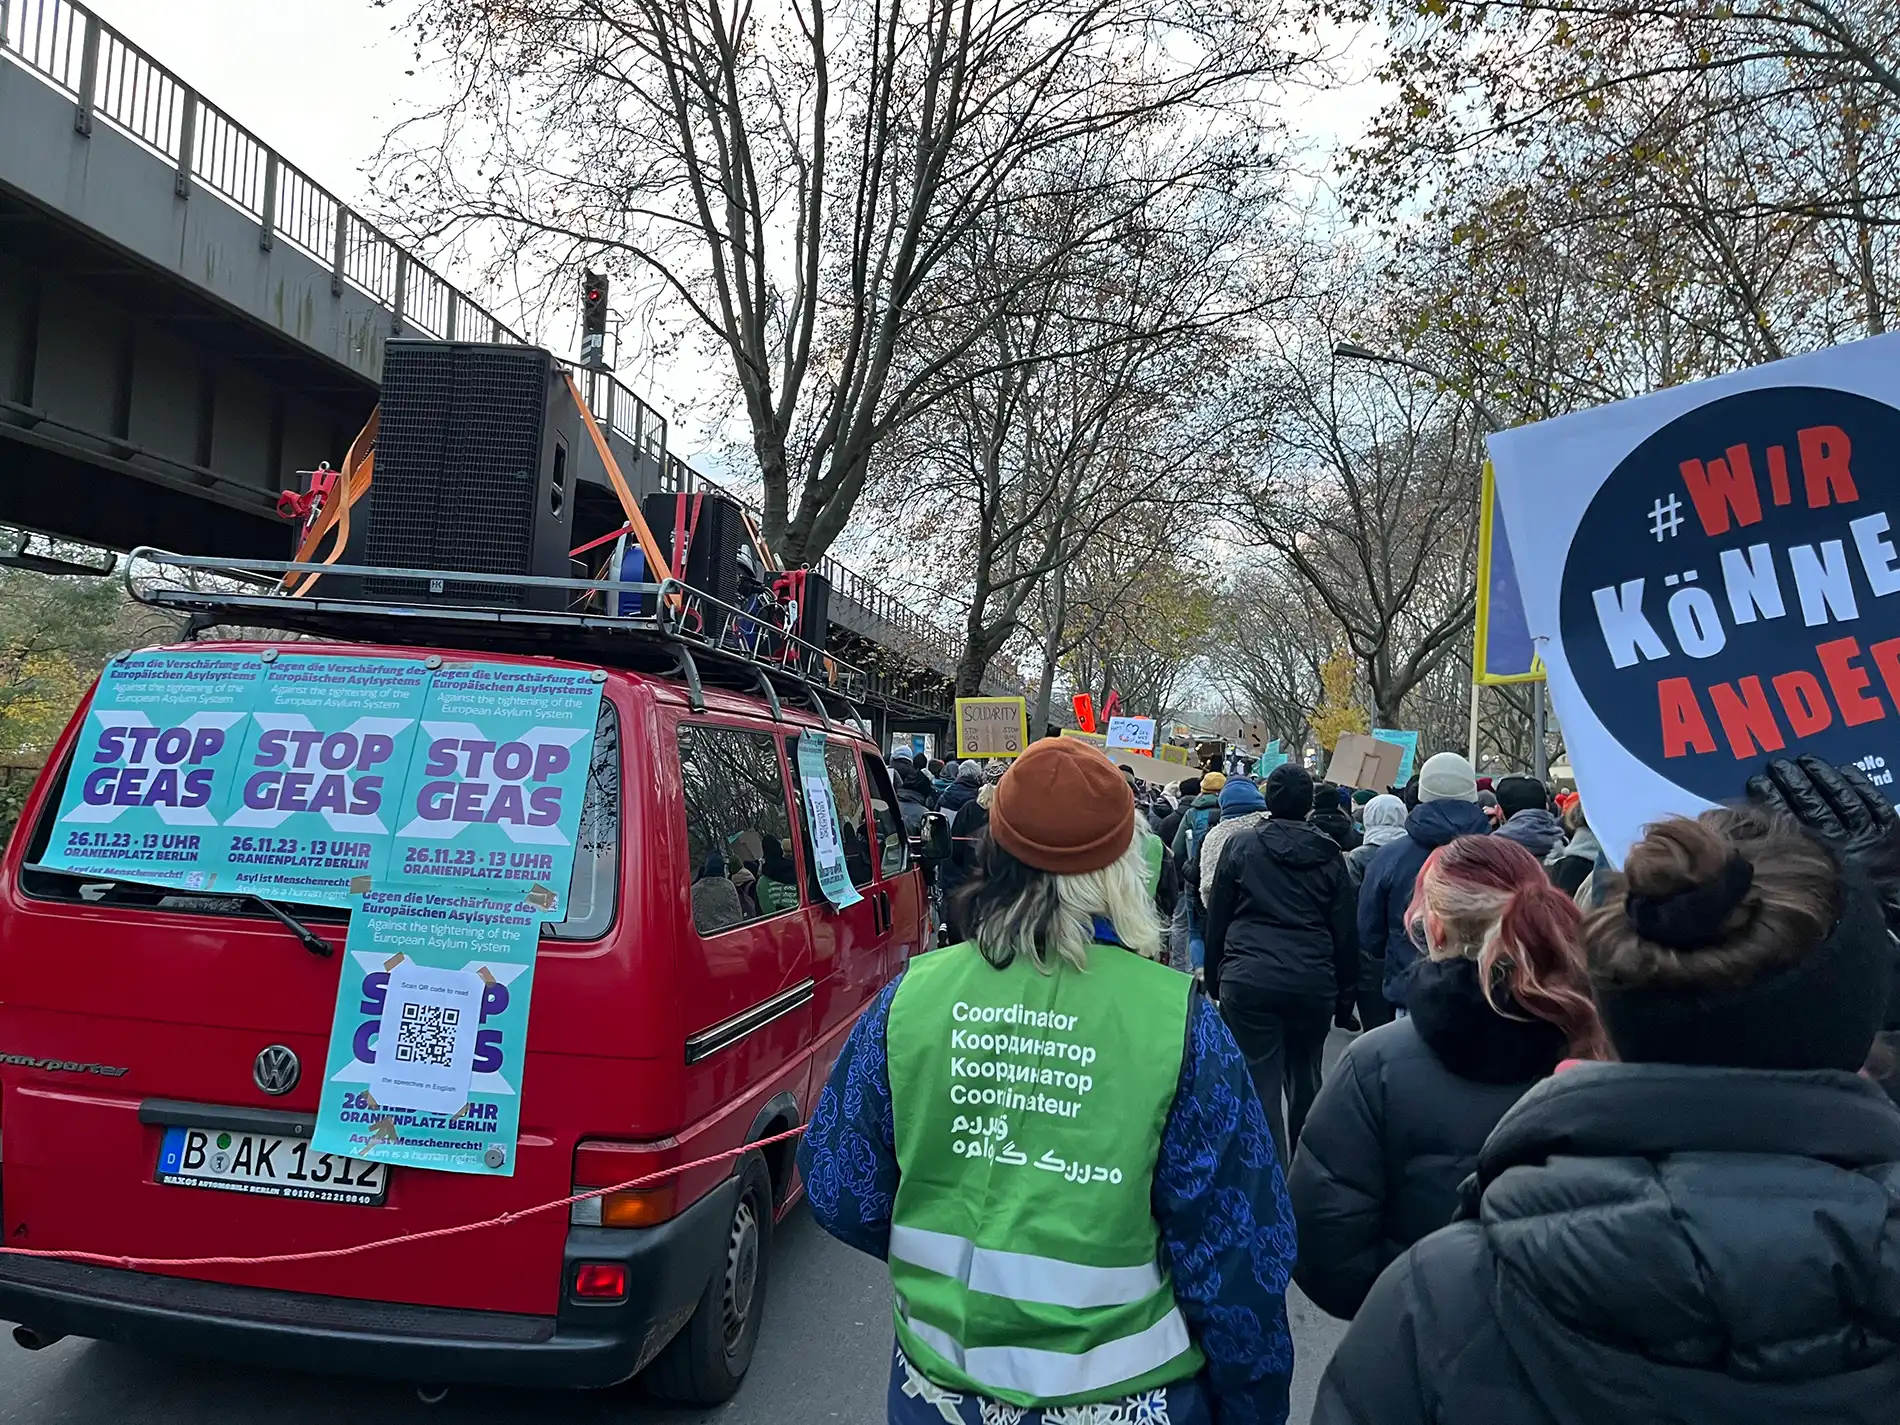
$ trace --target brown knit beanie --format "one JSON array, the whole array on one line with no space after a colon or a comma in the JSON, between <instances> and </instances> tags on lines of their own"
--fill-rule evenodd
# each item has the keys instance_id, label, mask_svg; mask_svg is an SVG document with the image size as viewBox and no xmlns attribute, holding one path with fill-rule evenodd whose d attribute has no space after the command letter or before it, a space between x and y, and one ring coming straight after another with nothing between
<instances>
[{"instance_id":1,"label":"brown knit beanie","mask_svg":"<svg viewBox=\"0 0 1900 1425\"><path fill-rule=\"evenodd\" d=\"M1110 866L1128 850L1134 835L1135 803L1127 782L1103 753L1080 739L1043 739L1019 756L997 787L990 818L990 835L1002 849L1029 866L1056 874L1083 874Z\"/></svg>"}]
</instances>

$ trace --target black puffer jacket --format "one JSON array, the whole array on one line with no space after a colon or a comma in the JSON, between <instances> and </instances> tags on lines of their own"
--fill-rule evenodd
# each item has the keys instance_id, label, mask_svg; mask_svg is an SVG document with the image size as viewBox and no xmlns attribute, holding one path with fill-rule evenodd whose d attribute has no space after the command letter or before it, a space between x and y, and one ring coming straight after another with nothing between
<instances>
[{"instance_id":1,"label":"black puffer jacket","mask_svg":"<svg viewBox=\"0 0 1900 1425\"><path fill-rule=\"evenodd\" d=\"M1545 1021L1525 1018L1505 996L1499 1003L1519 1018L1508 1018L1488 1006L1480 991L1477 965L1466 958L1440 962L1420 959L1407 982L1410 1017L1369 1032L1354 1040L1327 1078L1306 1121L1287 1183L1298 1226L1297 1281L1311 1300L1334 1316L1353 1317L1383 1269L1416 1241L1454 1220L1461 1184L1476 1168L1479 1151L1501 1117L1536 1081L1549 1075L1566 1052L1564 1033Z\"/></svg>"},{"instance_id":2,"label":"black puffer jacket","mask_svg":"<svg viewBox=\"0 0 1900 1425\"><path fill-rule=\"evenodd\" d=\"M1420 1425L1424 1422L1502 1422L1524 1425L1891 1425L1900 1417L1900 1114L1873 1083L1841 1071L1784 1072L1637 1064L1589 1064L1565 1071L1533 1089L1500 1123L1483 1149L1466 1221L1422 1240L1380 1278L1332 1359L1319 1390L1313 1425Z\"/></svg>"},{"instance_id":3,"label":"black puffer jacket","mask_svg":"<svg viewBox=\"0 0 1900 1425\"><path fill-rule=\"evenodd\" d=\"M1272 818L1222 847L1219 868L1208 894L1205 977L1208 994L1217 997L1223 984L1243 984L1260 991L1294 995L1352 998L1357 964L1354 891L1338 845L1307 822Z\"/></svg>"}]
</instances>

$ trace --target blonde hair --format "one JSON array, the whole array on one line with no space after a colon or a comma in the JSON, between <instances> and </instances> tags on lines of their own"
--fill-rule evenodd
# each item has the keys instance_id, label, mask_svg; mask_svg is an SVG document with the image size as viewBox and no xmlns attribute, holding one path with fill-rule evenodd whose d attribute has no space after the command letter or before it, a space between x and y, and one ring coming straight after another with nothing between
<instances>
[{"instance_id":1,"label":"blonde hair","mask_svg":"<svg viewBox=\"0 0 1900 1425\"><path fill-rule=\"evenodd\" d=\"M1109 921L1123 947L1148 959L1160 959L1162 930L1147 889L1148 866L1138 831L1124 854L1101 870L1071 875L1045 872L1022 863L986 837L972 882L963 890L965 913L972 926L972 937L984 957L999 968L1009 965L1019 953L1027 953L1038 970L1046 974L1057 957L1078 969L1086 969L1097 916Z\"/></svg>"}]
</instances>

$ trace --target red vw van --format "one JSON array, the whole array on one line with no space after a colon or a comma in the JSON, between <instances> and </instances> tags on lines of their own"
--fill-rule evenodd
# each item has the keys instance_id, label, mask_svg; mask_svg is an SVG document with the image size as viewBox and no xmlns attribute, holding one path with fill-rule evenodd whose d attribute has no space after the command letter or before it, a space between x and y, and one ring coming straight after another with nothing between
<instances>
[{"instance_id":1,"label":"red vw van","mask_svg":"<svg viewBox=\"0 0 1900 1425\"><path fill-rule=\"evenodd\" d=\"M804 1123L855 1016L925 940L926 902L886 770L860 729L814 712L669 676L609 666L566 916L542 932L524 1072L517 1173L505 1179L386 1167L308 1153L341 964L254 901L105 881L40 867L83 706L34 792L0 868L0 1217L9 1247L166 1259L235 1258L318 1251L499 1216L758 1141ZM448 1385L608 1386L641 1372L663 1396L712 1403L738 1388L760 1329L773 1225L800 1193L789 1140L654 1185L464 1234L346 1257L263 1265L206 1262L145 1270L0 1255L0 1311L29 1349L75 1334L256 1363ZM790 746L804 728L828 730L826 762L859 903L838 913L818 893ZM241 1183L161 1181L161 1145L216 1142L252 1175ZM312 938L342 949L347 912L280 904ZM297 651L414 657L428 648L304 642ZM324 1201L298 1195L298 1177L323 1186ZM444 647L444 657L511 658ZM196 643L229 652L266 645Z\"/></svg>"}]
</instances>

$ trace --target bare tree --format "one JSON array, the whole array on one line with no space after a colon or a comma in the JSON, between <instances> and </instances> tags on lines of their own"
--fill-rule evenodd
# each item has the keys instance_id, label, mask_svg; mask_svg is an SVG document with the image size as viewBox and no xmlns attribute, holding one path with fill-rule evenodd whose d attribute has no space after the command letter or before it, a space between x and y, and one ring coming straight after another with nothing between
<instances>
[{"instance_id":1,"label":"bare tree","mask_svg":"<svg viewBox=\"0 0 1900 1425\"><path fill-rule=\"evenodd\" d=\"M1113 252L1152 202L1174 186L1231 184L1237 169L1267 162L1254 143L1260 85L1300 62L1277 44L1274 6L1198 0L1158 10L1146 0L840 0L795 0L763 12L742 0L432 0L415 11L420 44L445 54L456 98L394 138L381 174L388 205L434 246L483 246L490 274L544 302L580 263L603 263L636 286L648 325L704 342L729 369L756 457L766 540L789 562L814 560L841 534L864 487L878 443L969 381L969 362L1035 285L1084 256ZM982 227L1033 226L1037 205L1062 196L1060 153L1139 142L1150 160L1099 176L1088 221L983 292L945 278L950 261Z\"/></svg>"},{"instance_id":2,"label":"bare tree","mask_svg":"<svg viewBox=\"0 0 1900 1425\"><path fill-rule=\"evenodd\" d=\"M1336 360L1331 351L1339 325L1328 322L1289 332L1264 378L1268 407L1260 474L1244 495L1251 530L1296 574L1361 664L1375 724L1400 728L1406 696L1470 634L1475 600L1476 512L1481 431L1465 400L1391 368Z\"/></svg>"},{"instance_id":3,"label":"bare tree","mask_svg":"<svg viewBox=\"0 0 1900 1425\"><path fill-rule=\"evenodd\" d=\"M1212 610L1216 635L1210 642L1207 655L1211 678L1243 721L1257 723L1287 748L1300 749L1308 738L1310 713L1320 700L1320 666L1338 642L1338 629L1298 574L1277 557L1241 563Z\"/></svg>"}]
</instances>

